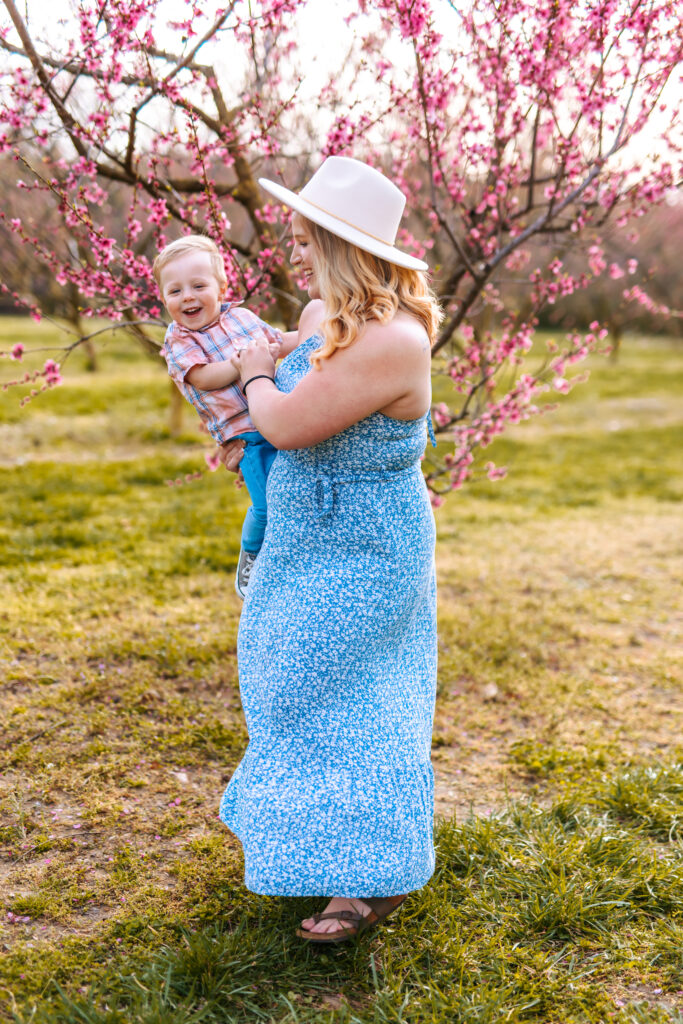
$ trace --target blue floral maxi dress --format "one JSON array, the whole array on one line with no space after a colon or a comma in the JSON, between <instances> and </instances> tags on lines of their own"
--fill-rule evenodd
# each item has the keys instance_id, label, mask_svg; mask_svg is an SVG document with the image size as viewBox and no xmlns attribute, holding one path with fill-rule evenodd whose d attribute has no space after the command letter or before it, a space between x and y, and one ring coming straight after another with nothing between
<instances>
[{"instance_id":1,"label":"blue floral maxi dress","mask_svg":"<svg viewBox=\"0 0 683 1024\"><path fill-rule=\"evenodd\" d=\"M275 895L389 896L424 886L435 868L432 836L433 786L430 752L436 677L436 617L433 516L419 463L426 441L425 420L399 420L376 413L313 448L278 452L268 479L268 521L265 540L250 580L240 622L238 648L241 697L249 734L249 745L222 798L219 816L243 843L246 886L255 893ZM321 341L315 334L291 353L280 366L276 379L279 389L288 393L311 368L308 357Z\"/></svg>"}]
</instances>

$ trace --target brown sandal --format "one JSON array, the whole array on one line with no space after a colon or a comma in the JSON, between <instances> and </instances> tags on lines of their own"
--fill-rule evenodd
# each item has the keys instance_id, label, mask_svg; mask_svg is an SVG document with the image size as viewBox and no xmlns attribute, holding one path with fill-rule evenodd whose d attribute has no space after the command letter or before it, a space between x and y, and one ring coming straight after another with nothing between
<instances>
[{"instance_id":1,"label":"brown sandal","mask_svg":"<svg viewBox=\"0 0 683 1024\"><path fill-rule=\"evenodd\" d=\"M334 944L349 941L375 928L391 914L406 899L406 895L389 897L357 899L370 909L370 914L366 915L356 911L341 910L336 912L320 913L313 915L313 920L316 924L320 921L328 919L349 922L349 926L345 925L338 929L328 932L315 932L301 928L296 931L297 936L309 942L317 943Z\"/></svg>"}]
</instances>

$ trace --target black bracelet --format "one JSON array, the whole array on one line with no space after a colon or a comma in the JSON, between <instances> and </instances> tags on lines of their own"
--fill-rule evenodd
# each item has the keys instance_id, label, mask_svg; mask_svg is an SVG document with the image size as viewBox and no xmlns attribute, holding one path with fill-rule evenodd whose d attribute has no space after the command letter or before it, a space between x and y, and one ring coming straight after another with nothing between
<instances>
[{"instance_id":1,"label":"black bracelet","mask_svg":"<svg viewBox=\"0 0 683 1024\"><path fill-rule=\"evenodd\" d=\"M268 375L263 374L259 374L252 377L242 384L242 390L245 394L247 386L255 380L260 378L267 379L274 383L274 378Z\"/></svg>"}]
</instances>

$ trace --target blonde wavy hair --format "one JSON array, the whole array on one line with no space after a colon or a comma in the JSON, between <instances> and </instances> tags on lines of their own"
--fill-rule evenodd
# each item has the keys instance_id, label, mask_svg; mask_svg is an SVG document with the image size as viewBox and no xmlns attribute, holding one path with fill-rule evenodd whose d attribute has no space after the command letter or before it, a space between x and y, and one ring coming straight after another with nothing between
<instances>
[{"instance_id":1,"label":"blonde wavy hair","mask_svg":"<svg viewBox=\"0 0 683 1024\"><path fill-rule=\"evenodd\" d=\"M313 243L313 257L321 295L327 310L327 315L321 325L323 344L311 354L311 362L316 369L337 350L348 347L354 342L367 322L388 323L399 310L406 312L423 324L432 346L443 314L423 272L399 267L360 249L299 215Z\"/></svg>"}]
</instances>

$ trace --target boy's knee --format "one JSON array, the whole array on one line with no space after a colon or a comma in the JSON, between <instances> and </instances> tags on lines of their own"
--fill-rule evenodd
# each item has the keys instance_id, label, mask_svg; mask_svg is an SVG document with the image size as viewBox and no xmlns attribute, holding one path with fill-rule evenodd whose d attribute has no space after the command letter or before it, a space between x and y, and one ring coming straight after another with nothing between
<instances>
[{"instance_id":1,"label":"boy's knee","mask_svg":"<svg viewBox=\"0 0 683 1024\"><path fill-rule=\"evenodd\" d=\"M257 525L265 527L267 520L267 509L258 507L252 504L249 514L253 520Z\"/></svg>"}]
</instances>

